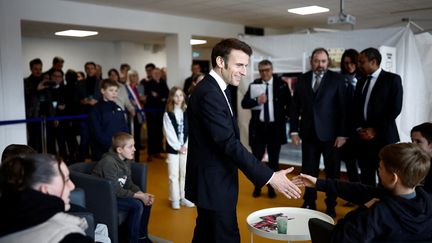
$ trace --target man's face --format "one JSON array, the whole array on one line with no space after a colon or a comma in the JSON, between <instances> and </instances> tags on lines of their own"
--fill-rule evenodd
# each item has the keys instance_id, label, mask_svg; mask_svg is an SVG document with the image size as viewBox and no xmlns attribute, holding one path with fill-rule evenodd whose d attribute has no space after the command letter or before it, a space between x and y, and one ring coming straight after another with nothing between
<instances>
[{"instance_id":1,"label":"man's face","mask_svg":"<svg viewBox=\"0 0 432 243\"><path fill-rule=\"evenodd\" d=\"M104 99L110 101L115 101L116 97L117 99L118 91L118 87L114 86L110 86L105 89L102 88L101 91L102 94Z\"/></svg>"},{"instance_id":2,"label":"man's face","mask_svg":"<svg viewBox=\"0 0 432 243\"><path fill-rule=\"evenodd\" d=\"M241 78L247 74L247 70L246 69L249 62L249 55L240 50L234 50L234 48L228 56L228 59L226 64L222 57L217 57L217 63L220 68L221 66L221 75L223 79L226 83L234 86L238 86L240 84Z\"/></svg>"},{"instance_id":3,"label":"man's face","mask_svg":"<svg viewBox=\"0 0 432 243\"><path fill-rule=\"evenodd\" d=\"M88 77L94 77L96 74L96 67L93 65L89 64L85 66L85 71Z\"/></svg>"},{"instance_id":4,"label":"man's face","mask_svg":"<svg viewBox=\"0 0 432 243\"><path fill-rule=\"evenodd\" d=\"M260 78L264 81L269 81L272 77L273 72L272 67L271 65L259 65L258 70L259 70Z\"/></svg>"},{"instance_id":5,"label":"man's face","mask_svg":"<svg viewBox=\"0 0 432 243\"><path fill-rule=\"evenodd\" d=\"M40 64L35 64L33 65L32 65L31 69L31 73L33 76L40 77L42 74L42 65Z\"/></svg>"},{"instance_id":6,"label":"man's face","mask_svg":"<svg viewBox=\"0 0 432 243\"><path fill-rule=\"evenodd\" d=\"M197 74L201 72L201 68L200 65L194 64L191 69L191 70L193 74Z\"/></svg>"},{"instance_id":7,"label":"man's face","mask_svg":"<svg viewBox=\"0 0 432 243\"><path fill-rule=\"evenodd\" d=\"M376 65L376 61L374 60L370 61L365 54L360 54L358 60L358 67L361 74L366 76L371 74L378 68Z\"/></svg>"},{"instance_id":8,"label":"man's face","mask_svg":"<svg viewBox=\"0 0 432 243\"><path fill-rule=\"evenodd\" d=\"M55 70L62 70L64 63L65 62L59 62L53 65L53 66Z\"/></svg>"},{"instance_id":9,"label":"man's face","mask_svg":"<svg viewBox=\"0 0 432 243\"><path fill-rule=\"evenodd\" d=\"M53 72L51 76L51 80L55 81L57 84L61 84L63 81L63 76L61 72L60 72L57 71Z\"/></svg>"},{"instance_id":10,"label":"man's face","mask_svg":"<svg viewBox=\"0 0 432 243\"><path fill-rule=\"evenodd\" d=\"M432 156L432 143L429 143L425 137L423 137L421 133L417 131L415 131L411 133L411 138L412 142L417 144L426 152L430 155Z\"/></svg>"},{"instance_id":11,"label":"man's face","mask_svg":"<svg viewBox=\"0 0 432 243\"><path fill-rule=\"evenodd\" d=\"M124 147L118 147L117 149L117 153L118 153L120 158L123 159L133 160L134 158L134 154L136 150L134 146L134 140L132 139L128 139Z\"/></svg>"},{"instance_id":12,"label":"man's face","mask_svg":"<svg viewBox=\"0 0 432 243\"><path fill-rule=\"evenodd\" d=\"M153 69L152 76L153 79L158 81L161 80L162 76L162 71L160 69L156 68L157 69Z\"/></svg>"},{"instance_id":13,"label":"man's face","mask_svg":"<svg viewBox=\"0 0 432 243\"><path fill-rule=\"evenodd\" d=\"M317 73L323 73L328 70L329 61L328 57L326 53L322 51L315 53L313 57L312 55L311 61L311 65L313 72Z\"/></svg>"},{"instance_id":14,"label":"man's face","mask_svg":"<svg viewBox=\"0 0 432 243\"><path fill-rule=\"evenodd\" d=\"M148 67L150 68L147 68L145 69L147 77L152 77L152 73L154 68Z\"/></svg>"}]
</instances>

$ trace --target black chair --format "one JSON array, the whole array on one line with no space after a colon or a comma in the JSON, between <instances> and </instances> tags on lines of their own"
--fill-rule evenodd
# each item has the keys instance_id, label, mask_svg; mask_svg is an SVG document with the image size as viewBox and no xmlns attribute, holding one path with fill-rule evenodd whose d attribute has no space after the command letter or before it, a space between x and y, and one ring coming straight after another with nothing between
<instances>
[{"instance_id":1,"label":"black chair","mask_svg":"<svg viewBox=\"0 0 432 243\"><path fill-rule=\"evenodd\" d=\"M80 188L75 188L70 194L70 198L71 208L68 213L81 218L85 218L87 222L88 226L88 227L85 231L86 235L89 236L94 239L95 237L95 226L93 213L92 213L86 209L85 194L84 190Z\"/></svg>"},{"instance_id":2,"label":"black chair","mask_svg":"<svg viewBox=\"0 0 432 243\"><path fill-rule=\"evenodd\" d=\"M127 212L117 210L117 202L114 187L111 181L91 175L92 171L97 162L86 163L82 162L70 165L70 177L74 184L85 191L86 197L86 208L94 214L95 223L102 223L107 225L110 239L114 243L119 243L119 226L124 223L127 217ZM147 167L145 164L135 163L131 163L131 171L132 181L144 192L146 192L146 185Z\"/></svg>"}]
</instances>

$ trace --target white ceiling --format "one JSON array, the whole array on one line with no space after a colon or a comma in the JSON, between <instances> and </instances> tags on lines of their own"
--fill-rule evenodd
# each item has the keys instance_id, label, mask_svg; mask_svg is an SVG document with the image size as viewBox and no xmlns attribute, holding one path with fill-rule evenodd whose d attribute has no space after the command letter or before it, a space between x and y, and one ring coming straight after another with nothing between
<instances>
[{"instance_id":1,"label":"white ceiling","mask_svg":"<svg viewBox=\"0 0 432 243\"><path fill-rule=\"evenodd\" d=\"M320 28L331 29L359 29L403 25L408 24L401 19L409 19L415 25L421 28L413 27L413 32L432 31L432 0L344 0L344 13L352 15L357 18L356 26L346 25L327 25L327 17L340 14L340 0L66 0L71 1L139 10L199 18L221 21L255 27L275 29L285 33L300 31L306 29ZM149 33L110 29L104 29L98 28L100 35L88 39L120 40L135 41L151 43L163 43L164 35L157 33ZM52 31L62 30L66 26L55 24L25 21L22 24L22 32L24 36L47 37L48 33L52 39ZM286 12L288 8L302 7L309 5L317 5L328 8L330 12L313 15L301 16Z\"/></svg>"}]
</instances>

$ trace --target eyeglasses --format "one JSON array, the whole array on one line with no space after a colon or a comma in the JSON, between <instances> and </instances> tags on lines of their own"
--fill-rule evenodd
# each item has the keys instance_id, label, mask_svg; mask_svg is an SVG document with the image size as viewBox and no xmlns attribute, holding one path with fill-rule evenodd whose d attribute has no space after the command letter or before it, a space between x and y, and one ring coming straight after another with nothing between
<instances>
[{"instance_id":1,"label":"eyeglasses","mask_svg":"<svg viewBox=\"0 0 432 243\"><path fill-rule=\"evenodd\" d=\"M260 73L265 72L270 72L271 70L271 68L268 68L264 69L259 69L259 71Z\"/></svg>"}]
</instances>

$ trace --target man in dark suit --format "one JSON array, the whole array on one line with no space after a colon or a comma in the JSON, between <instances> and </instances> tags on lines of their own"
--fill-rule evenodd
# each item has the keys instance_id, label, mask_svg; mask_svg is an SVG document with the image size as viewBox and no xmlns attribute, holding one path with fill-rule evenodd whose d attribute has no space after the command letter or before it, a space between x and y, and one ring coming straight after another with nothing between
<instances>
[{"instance_id":1,"label":"man in dark suit","mask_svg":"<svg viewBox=\"0 0 432 243\"><path fill-rule=\"evenodd\" d=\"M272 63L268 60L263 60L258 65L258 69L260 74L260 78L253 81L242 100L241 104L243 109L251 109L251 117L249 125L249 144L255 157L261 161L267 148L268 158L268 166L274 171L279 171L279 157L281 145L287 142L286 126L291 95L286 83L274 74L273 76L273 68ZM261 94L256 94L252 91L253 97L251 95L251 88L262 87L263 84L266 87ZM275 199L276 195L274 189L268 184L268 196ZM258 197L261 193L261 187L255 187L252 197Z\"/></svg>"},{"instance_id":2,"label":"man in dark suit","mask_svg":"<svg viewBox=\"0 0 432 243\"><path fill-rule=\"evenodd\" d=\"M328 69L329 61L329 56L327 51L323 48L317 48L312 52L311 63L312 70L300 76L296 85L292 101L290 121L291 136L294 144L300 144L300 137L302 141L302 172L306 174L312 174L317 177L319 173L319 167L321 154L323 155L325 168L325 173L327 178L339 178L340 164L339 151L341 146L345 144L346 140L346 87L343 77L339 74ZM316 190L311 188L306 188L304 196L304 203L302 207L312 209L316 209L316 205L315 201L317 197ZM329 192L325 200L327 208L326 213L333 217L335 216L336 196Z\"/></svg>"},{"instance_id":3,"label":"man in dark suit","mask_svg":"<svg viewBox=\"0 0 432 243\"><path fill-rule=\"evenodd\" d=\"M399 136L395 120L400 113L402 108L402 101L403 91L401 78L399 75L385 71L380 68L381 59L381 55L377 49L373 48L367 48L360 53L359 58L359 69L364 78L360 79L356 87L354 98L354 104L355 124L358 136L358 160L361 171L361 183L376 186L376 173L379 162L378 154L381 148L388 144L399 142Z\"/></svg>"},{"instance_id":4,"label":"man in dark suit","mask_svg":"<svg viewBox=\"0 0 432 243\"><path fill-rule=\"evenodd\" d=\"M254 157L240 142L237 122L233 114L230 102L230 94L226 93L228 85L238 86L242 77L246 75L246 70L252 50L247 44L236 39L225 39L214 46L211 57L213 69L195 88L190 98L187 112L189 125L193 129L189 130L189 140L185 192L187 198L196 204L198 214L192 242L208 242L240 243L240 237L237 223L236 208L238 197L238 168L242 171L250 181L259 187L268 184L289 198L300 198L300 190L286 176L293 168L274 172Z\"/></svg>"}]
</instances>

